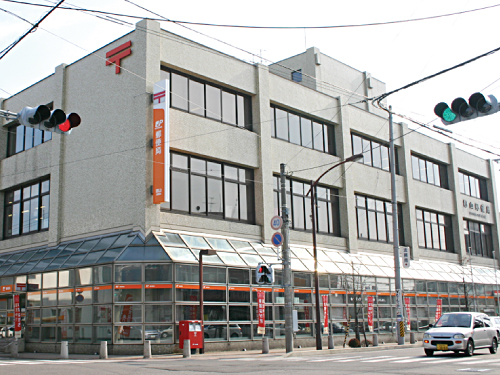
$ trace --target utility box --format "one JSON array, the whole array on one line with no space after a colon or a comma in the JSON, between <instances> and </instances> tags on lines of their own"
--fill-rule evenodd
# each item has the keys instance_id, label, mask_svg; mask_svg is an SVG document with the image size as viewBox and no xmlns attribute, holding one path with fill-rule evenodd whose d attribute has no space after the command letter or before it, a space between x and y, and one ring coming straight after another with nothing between
<instances>
[{"instance_id":1,"label":"utility box","mask_svg":"<svg viewBox=\"0 0 500 375\"><path fill-rule=\"evenodd\" d=\"M203 335L201 321L199 320L185 320L179 322L179 348L182 349L184 348L184 340L190 340L190 348L193 349L199 348L203 348Z\"/></svg>"}]
</instances>

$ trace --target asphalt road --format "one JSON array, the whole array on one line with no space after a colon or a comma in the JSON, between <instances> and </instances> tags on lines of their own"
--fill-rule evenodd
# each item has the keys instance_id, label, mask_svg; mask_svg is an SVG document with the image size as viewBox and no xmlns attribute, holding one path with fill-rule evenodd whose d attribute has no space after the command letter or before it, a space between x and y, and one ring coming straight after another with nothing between
<instances>
[{"instance_id":1,"label":"asphalt road","mask_svg":"<svg viewBox=\"0 0 500 375\"><path fill-rule=\"evenodd\" d=\"M379 375L398 374L410 375L417 374L436 374L443 375L476 372L488 374L500 374L500 354L491 355L488 350L478 350L472 358L450 353L439 353L432 357L426 357L423 352L423 348L419 346L411 348L370 351L348 350L338 354L318 355L313 351L305 353L298 357L286 357L281 354L245 354L225 355L209 354L193 356L189 359L174 357L163 357L146 360L137 358L133 359L124 358L103 360L96 359L68 360L12 359L0 358L0 374L17 375L39 375L60 373L73 375L130 374L136 375L145 374L164 374L173 373L177 375L192 374L300 374L308 375L315 374L344 374L348 375L361 374Z\"/></svg>"}]
</instances>

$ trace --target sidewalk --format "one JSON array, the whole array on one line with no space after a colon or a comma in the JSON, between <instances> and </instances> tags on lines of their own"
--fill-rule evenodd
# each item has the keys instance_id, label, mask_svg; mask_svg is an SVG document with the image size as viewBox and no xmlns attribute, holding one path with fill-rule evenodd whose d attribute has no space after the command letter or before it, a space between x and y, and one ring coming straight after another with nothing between
<instances>
[{"instance_id":1,"label":"sidewalk","mask_svg":"<svg viewBox=\"0 0 500 375\"><path fill-rule=\"evenodd\" d=\"M361 352L412 348L419 347L423 344L419 341L415 344L398 345L397 343L388 343L380 345L376 347L370 346L371 347L354 348L338 346L333 349L316 350L312 347L302 348L294 348L294 352L286 353L284 348L274 349L270 350L268 355L287 357L297 357L316 356L345 354L348 352ZM253 350L249 351L235 351L213 352L207 352L203 355L193 354L191 359L213 358L214 359L232 357L242 358L256 356L266 356L259 350ZM39 353L25 352L18 355L17 360L61 360L60 353ZM143 360L143 356L139 355L109 355L108 360ZM98 360L100 355L73 354L69 354L69 360ZM164 354L162 355L153 355L152 359L182 359L182 354ZM0 360L14 359L10 354L4 353L0 353Z\"/></svg>"}]
</instances>

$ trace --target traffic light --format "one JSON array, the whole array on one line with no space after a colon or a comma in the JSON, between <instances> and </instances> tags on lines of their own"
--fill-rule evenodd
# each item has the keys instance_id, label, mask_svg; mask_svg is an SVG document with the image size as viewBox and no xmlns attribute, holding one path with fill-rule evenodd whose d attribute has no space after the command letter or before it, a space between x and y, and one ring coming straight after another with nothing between
<instances>
[{"instance_id":1,"label":"traffic light","mask_svg":"<svg viewBox=\"0 0 500 375\"><path fill-rule=\"evenodd\" d=\"M259 264L256 269L256 279L258 284L272 284L274 281L274 271L271 265L270 265L259 263Z\"/></svg>"},{"instance_id":2,"label":"traffic light","mask_svg":"<svg viewBox=\"0 0 500 375\"><path fill-rule=\"evenodd\" d=\"M499 111L498 100L492 95L484 96L482 93L476 92L470 96L468 101L460 97L455 99L452 103L450 108L447 103L441 102L436 105L434 109L434 113L441 118L443 124L448 125L476 118L482 116L490 115Z\"/></svg>"},{"instance_id":3,"label":"traffic light","mask_svg":"<svg viewBox=\"0 0 500 375\"><path fill-rule=\"evenodd\" d=\"M25 107L18 113L17 118L21 125L46 131L55 132L61 134L70 134L71 130L79 125L81 121L81 119L79 115L75 113L71 113L67 115L60 109L56 109L52 111L45 105L41 105L33 108L31 107Z\"/></svg>"}]
</instances>

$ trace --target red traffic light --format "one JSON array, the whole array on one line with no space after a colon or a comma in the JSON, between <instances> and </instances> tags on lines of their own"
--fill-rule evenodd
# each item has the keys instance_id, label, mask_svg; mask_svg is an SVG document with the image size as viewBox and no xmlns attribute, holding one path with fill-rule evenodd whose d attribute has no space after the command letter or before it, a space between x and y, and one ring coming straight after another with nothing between
<instances>
[{"instance_id":1,"label":"red traffic light","mask_svg":"<svg viewBox=\"0 0 500 375\"><path fill-rule=\"evenodd\" d=\"M81 121L81 119L79 115L75 113L70 113L67 117L65 122L59 125L59 129L63 132L67 132L76 127L80 125Z\"/></svg>"}]
</instances>

